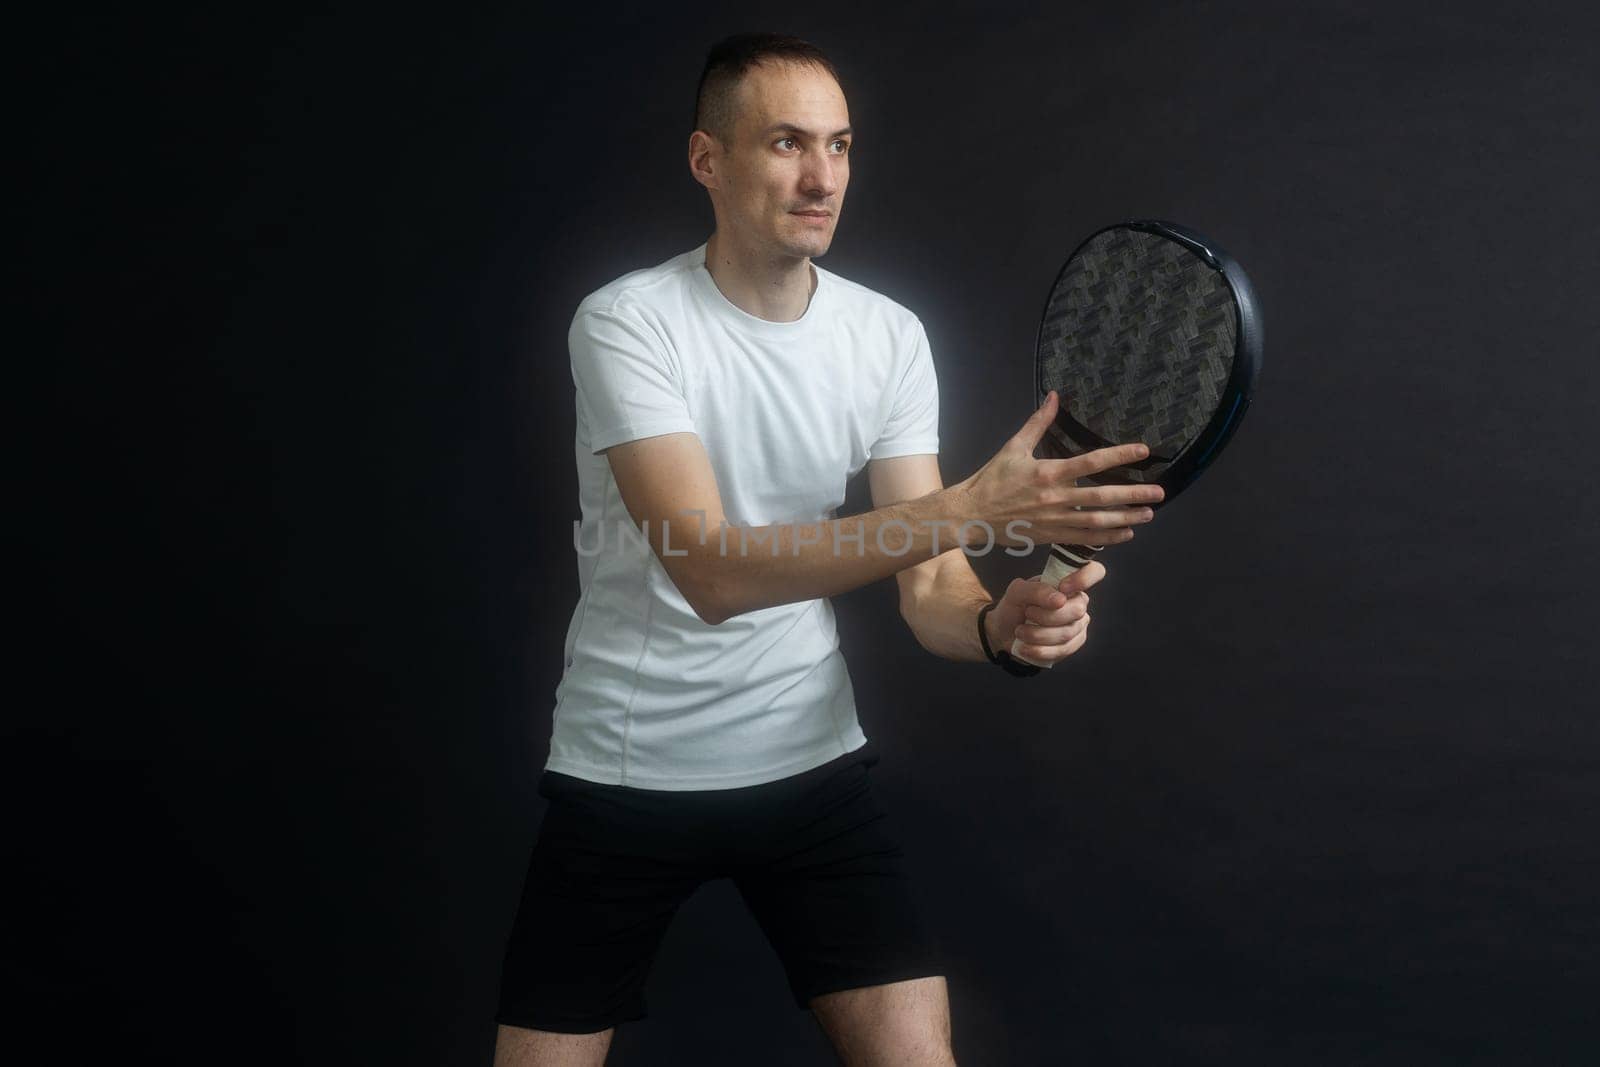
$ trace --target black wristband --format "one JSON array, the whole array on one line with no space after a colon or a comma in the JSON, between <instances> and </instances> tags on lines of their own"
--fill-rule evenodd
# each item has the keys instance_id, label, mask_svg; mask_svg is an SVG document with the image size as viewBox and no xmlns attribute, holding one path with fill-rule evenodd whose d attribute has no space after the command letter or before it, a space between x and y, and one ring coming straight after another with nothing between
<instances>
[{"instance_id":1,"label":"black wristband","mask_svg":"<svg viewBox=\"0 0 1600 1067\"><path fill-rule=\"evenodd\" d=\"M979 610L977 624L981 647L989 660L1010 674L1017 677L1030 677L1039 673L1043 668L1014 659L1008 651L1003 650L997 653L990 648L985 625L985 619L988 613L996 605L992 602Z\"/></svg>"}]
</instances>

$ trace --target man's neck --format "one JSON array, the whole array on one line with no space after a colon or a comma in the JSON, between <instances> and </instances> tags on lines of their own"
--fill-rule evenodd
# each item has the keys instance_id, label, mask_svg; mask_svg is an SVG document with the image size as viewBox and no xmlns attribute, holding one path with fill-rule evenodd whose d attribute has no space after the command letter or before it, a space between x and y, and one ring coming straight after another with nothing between
<instances>
[{"instance_id":1,"label":"man's neck","mask_svg":"<svg viewBox=\"0 0 1600 1067\"><path fill-rule=\"evenodd\" d=\"M723 240L720 231L713 234L706 243L706 269L721 292L734 305L752 316L775 322L792 322L804 316L816 287L816 275L809 258L774 257L769 254L736 247L733 243Z\"/></svg>"}]
</instances>

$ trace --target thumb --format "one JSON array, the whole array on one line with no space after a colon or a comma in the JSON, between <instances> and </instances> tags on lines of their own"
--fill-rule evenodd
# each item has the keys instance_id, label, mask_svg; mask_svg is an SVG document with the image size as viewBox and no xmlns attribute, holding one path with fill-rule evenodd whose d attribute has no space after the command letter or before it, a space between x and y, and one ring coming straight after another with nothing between
<instances>
[{"instance_id":1,"label":"thumb","mask_svg":"<svg viewBox=\"0 0 1600 1067\"><path fill-rule=\"evenodd\" d=\"M1057 393L1052 389L1047 395L1043 403L1026 421L1013 439L1031 455L1056 415L1058 407Z\"/></svg>"},{"instance_id":2,"label":"thumb","mask_svg":"<svg viewBox=\"0 0 1600 1067\"><path fill-rule=\"evenodd\" d=\"M1090 560L1082 567L1061 580L1057 585L1058 590L1070 596L1094 586L1105 577L1106 567L1097 560Z\"/></svg>"}]
</instances>

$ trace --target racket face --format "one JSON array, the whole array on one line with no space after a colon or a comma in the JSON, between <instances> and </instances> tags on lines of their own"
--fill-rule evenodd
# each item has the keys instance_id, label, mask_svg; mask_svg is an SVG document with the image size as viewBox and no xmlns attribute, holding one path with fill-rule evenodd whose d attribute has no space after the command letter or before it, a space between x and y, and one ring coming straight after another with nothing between
<instances>
[{"instance_id":1,"label":"racket face","mask_svg":"<svg viewBox=\"0 0 1600 1067\"><path fill-rule=\"evenodd\" d=\"M1099 230L1075 250L1058 276L1047 301L1036 348L1036 382L1040 399L1053 388L1062 402L1046 452L1060 458L1115 444L1143 441L1151 452L1146 460L1085 479L1096 484L1161 484L1167 504L1220 453L1248 407L1261 359L1261 328L1253 291L1242 269L1203 235L1172 223L1136 220Z\"/></svg>"}]
</instances>

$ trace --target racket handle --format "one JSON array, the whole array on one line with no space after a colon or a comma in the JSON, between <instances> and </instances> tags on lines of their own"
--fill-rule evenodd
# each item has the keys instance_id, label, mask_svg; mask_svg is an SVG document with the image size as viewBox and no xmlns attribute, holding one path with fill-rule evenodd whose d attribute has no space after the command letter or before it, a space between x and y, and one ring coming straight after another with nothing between
<instances>
[{"instance_id":1,"label":"racket handle","mask_svg":"<svg viewBox=\"0 0 1600 1067\"><path fill-rule=\"evenodd\" d=\"M1055 587L1064 579L1079 570L1099 552L1099 548L1094 546L1053 544L1043 572L1038 579ZM1049 670L1054 664L1037 662L1018 653L1022 643L1019 639L1014 639L1010 652L1012 658Z\"/></svg>"}]
</instances>

